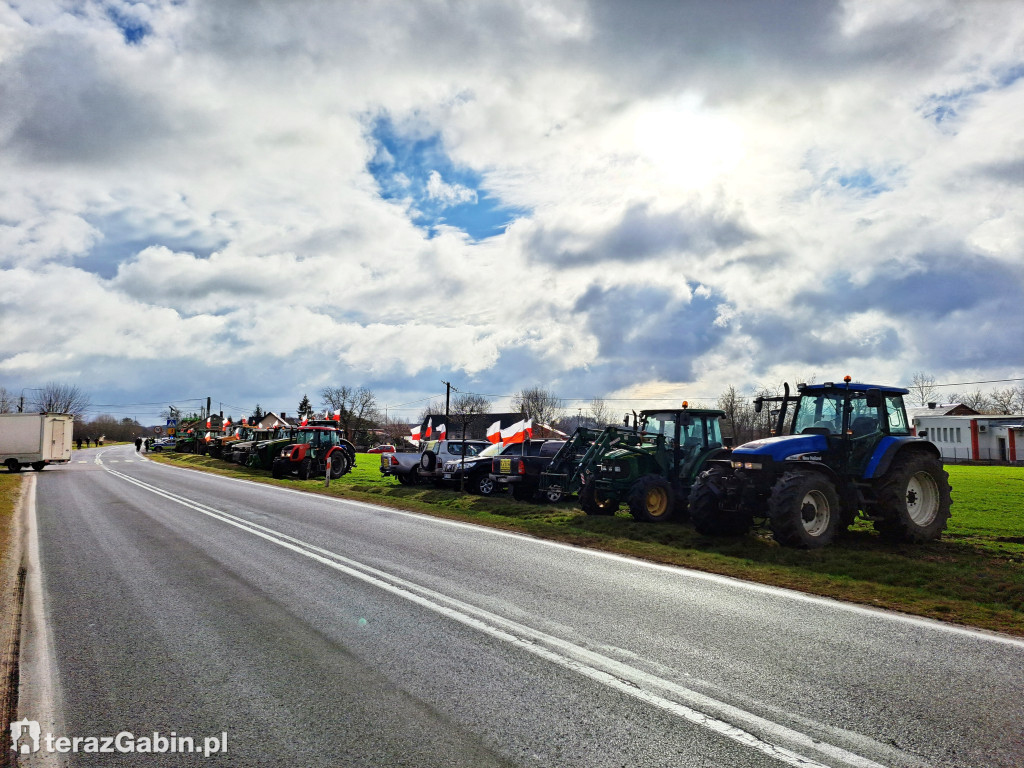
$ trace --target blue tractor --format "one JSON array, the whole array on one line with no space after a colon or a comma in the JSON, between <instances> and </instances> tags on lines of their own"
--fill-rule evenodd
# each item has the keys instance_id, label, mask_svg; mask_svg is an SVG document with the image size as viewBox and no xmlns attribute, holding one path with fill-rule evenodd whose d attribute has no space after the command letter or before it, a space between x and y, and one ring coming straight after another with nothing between
<instances>
[{"instance_id":1,"label":"blue tractor","mask_svg":"<svg viewBox=\"0 0 1024 768\"><path fill-rule=\"evenodd\" d=\"M768 403L775 418L774 436L740 445L727 458L711 461L692 486L689 503L691 518L698 532L707 535L743 535L757 520L765 520L780 545L813 548L827 545L860 515L870 520L885 538L918 543L938 538L947 525L951 504L950 485L937 448L931 442L912 435L903 401L906 389L855 383L847 376L843 383L800 384L794 396L786 384L783 396L757 398L754 407L759 413Z\"/></svg>"}]
</instances>

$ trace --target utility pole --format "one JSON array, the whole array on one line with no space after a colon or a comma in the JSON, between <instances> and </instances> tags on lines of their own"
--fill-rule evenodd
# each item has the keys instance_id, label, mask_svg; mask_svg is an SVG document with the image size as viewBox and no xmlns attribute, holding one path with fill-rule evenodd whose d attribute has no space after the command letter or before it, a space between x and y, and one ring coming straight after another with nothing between
<instances>
[{"instance_id":1,"label":"utility pole","mask_svg":"<svg viewBox=\"0 0 1024 768\"><path fill-rule=\"evenodd\" d=\"M445 424L446 429L449 421L450 401L450 396L451 386L450 382L442 381L446 386L446 393L445 416Z\"/></svg>"}]
</instances>

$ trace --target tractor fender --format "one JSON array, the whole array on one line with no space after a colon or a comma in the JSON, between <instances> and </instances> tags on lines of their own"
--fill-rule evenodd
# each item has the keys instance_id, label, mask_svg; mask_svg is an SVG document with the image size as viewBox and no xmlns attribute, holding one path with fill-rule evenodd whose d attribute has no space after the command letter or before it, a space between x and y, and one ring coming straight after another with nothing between
<instances>
[{"instance_id":1,"label":"tractor fender","mask_svg":"<svg viewBox=\"0 0 1024 768\"><path fill-rule=\"evenodd\" d=\"M864 479L875 479L886 475L892 463L896 457L904 452L921 451L941 460L940 452L932 442L916 437L901 437L887 436L880 441L873 454L865 470Z\"/></svg>"},{"instance_id":2,"label":"tractor fender","mask_svg":"<svg viewBox=\"0 0 1024 768\"><path fill-rule=\"evenodd\" d=\"M355 466L355 462L356 450L354 444L346 439L341 439L339 442L339 447L342 447L346 452L352 466Z\"/></svg>"},{"instance_id":3,"label":"tractor fender","mask_svg":"<svg viewBox=\"0 0 1024 768\"><path fill-rule=\"evenodd\" d=\"M781 467L784 472L797 470L802 471L812 471L823 475L828 478L833 485L838 488L843 485L840 477L833 468L819 461L811 461L800 459L791 459L781 463Z\"/></svg>"}]
</instances>

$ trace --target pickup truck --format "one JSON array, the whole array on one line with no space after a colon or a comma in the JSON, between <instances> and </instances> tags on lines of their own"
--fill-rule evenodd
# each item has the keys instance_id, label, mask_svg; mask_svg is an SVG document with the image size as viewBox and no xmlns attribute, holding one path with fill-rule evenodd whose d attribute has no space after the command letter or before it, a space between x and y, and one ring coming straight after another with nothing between
<instances>
[{"instance_id":1,"label":"pickup truck","mask_svg":"<svg viewBox=\"0 0 1024 768\"><path fill-rule=\"evenodd\" d=\"M449 462L461 460L464 444L467 458L478 454L489 443L479 440L435 440L423 443L419 453L403 452L393 452L381 454L380 471L382 475L396 477L402 485L412 485L430 479L441 483L445 465Z\"/></svg>"},{"instance_id":2,"label":"pickup truck","mask_svg":"<svg viewBox=\"0 0 1024 768\"><path fill-rule=\"evenodd\" d=\"M514 498L518 500L530 500L538 496L541 476L565 442L564 440L531 440L521 445L509 446L517 449L493 458L489 476L497 485L508 485ZM561 500L562 494L560 489L549 489L544 492L544 499L553 503Z\"/></svg>"},{"instance_id":3,"label":"pickup truck","mask_svg":"<svg viewBox=\"0 0 1024 768\"><path fill-rule=\"evenodd\" d=\"M491 476L492 460L497 457L522 453L522 444L511 444L503 446L499 443L490 445L474 456L467 455L464 462L460 457L445 462L441 479L441 483L453 485L457 488L462 487L463 476L465 476L465 491L489 497L502 488ZM542 441L534 441L538 444Z\"/></svg>"}]
</instances>

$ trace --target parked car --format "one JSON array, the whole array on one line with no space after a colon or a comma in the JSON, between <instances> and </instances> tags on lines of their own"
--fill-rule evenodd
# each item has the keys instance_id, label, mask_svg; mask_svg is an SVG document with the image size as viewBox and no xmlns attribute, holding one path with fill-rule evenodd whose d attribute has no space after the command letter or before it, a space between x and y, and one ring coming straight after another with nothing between
<instances>
[{"instance_id":1,"label":"parked car","mask_svg":"<svg viewBox=\"0 0 1024 768\"><path fill-rule=\"evenodd\" d=\"M475 456L489 444L484 440L434 440L422 443L420 452L391 452L381 455L380 473L385 476L392 476L405 485L411 485L427 480L441 481L445 464L450 460L461 459L464 446L467 457Z\"/></svg>"},{"instance_id":2,"label":"parked car","mask_svg":"<svg viewBox=\"0 0 1024 768\"><path fill-rule=\"evenodd\" d=\"M507 452L492 459L489 477L499 485L509 487L514 498L518 500L530 500L538 496L541 474L546 470L561 447L565 444L564 440L530 440L516 447L521 450ZM548 489L545 493L545 498L551 502L561 501L562 493L557 489Z\"/></svg>"},{"instance_id":3,"label":"parked car","mask_svg":"<svg viewBox=\"0 0 1024 768\"><path fill-rule=\"evenodd\" d=\"M394 445L378 445L378 446L371 448L367 451L368 454L372 454L393 453L397 451Z\"/></svg>"},{"instance_id":4,"label":"parked car","mask_svg":"<svg viewBox=\"0 0 1024 768\"><path fill-rule=\"evenodd\" d=\"M446 461L441 476L441 482L458 488L462 488L471 493L489 496L502 489L490 476L493 458L522 453L522 444L513 444L503 445L499 443L490 445L474 456L467 455L464 462L461 457ZM466 480L463 486L463 476Z\"/></svg>"}]
</instances>

